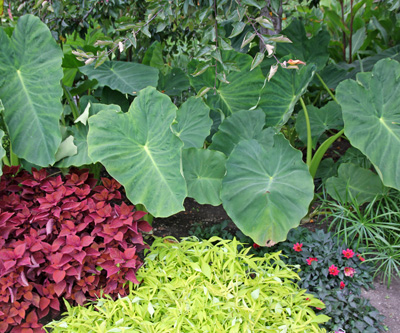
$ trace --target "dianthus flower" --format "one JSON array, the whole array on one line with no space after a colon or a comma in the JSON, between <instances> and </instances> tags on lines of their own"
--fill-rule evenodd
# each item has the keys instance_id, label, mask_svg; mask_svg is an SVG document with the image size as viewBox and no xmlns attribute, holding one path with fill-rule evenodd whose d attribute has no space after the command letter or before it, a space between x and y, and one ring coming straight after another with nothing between
<instances>
[{"instance_id":1,"label":"dianthus flower","mask_svg":"<svg viewBox=\"0 0 400 333\"><path fill-rule=\"evenodd\" d=\"M344 289L345 288L345 284L342 280L340 283L340 289Z\"/></svg>"},{"instance_id":2,"label":"dianthus flower","mask_svg":"<svg viewBox=\"0 0 400 333\"><path fill-rule=\"evenodd\" d=\"M339 270L338 267L334 266L336 265L331 265L329 268L329 274L335 276L337 276L339 274Z\"/></svg>"},{"instance_id":3,"label":"dianthus flower","mask_svg":"<svg viewBox=\"0 0 400 333\"><path fill-rule=\"evenodd\" d=\"M359 258L359 260L363 262L364 260L365 262L365 258L363 258L360 254L355 255Z\"/></svg>"},{"instance_id":4,"label":"dianthus flower","mask_svg":"<svg viewBox=\"0 0 400 333\"><path fill-rule=\"evenodd\" d=\"M297 252L301 252L302 250L302 248L303 244L301 243L296 243L295 245L294 243L293 249Z\"/></svg>"},{"instance_id":5,"label":"dianthus flower","mask_svg":"<svg viewBox=\"0 0 400 333\"><path fill-rule=\"evenodd\" d=\"M346 267L345 266L344 271L345 276L348 276L353 277L355 273L355 269L351 267Z\"/></svg>"},{"instance_id":6,"label":"dianthus flower","mask_svg":"<svg viewBox=\"0 0 400 333\"><path fill-rule=\"evenodd\" d=\"M350 249L346 249L348 250L343 250L342 252L344 257L348 259L352 258L354 255L354 251Z\"/></svg>"},{"instance_id":7,"label":"dianthus flower","mask_svg":"<svg viewBox=\"0 0 400 333\"><path fill-rule=\"evenodd\" d=\"M315 261L317 262L319 260L316 258L310 257L310 258L306 260L309 266L310 265L311 265L312 262Z\"/></svg>"}]
</instances>

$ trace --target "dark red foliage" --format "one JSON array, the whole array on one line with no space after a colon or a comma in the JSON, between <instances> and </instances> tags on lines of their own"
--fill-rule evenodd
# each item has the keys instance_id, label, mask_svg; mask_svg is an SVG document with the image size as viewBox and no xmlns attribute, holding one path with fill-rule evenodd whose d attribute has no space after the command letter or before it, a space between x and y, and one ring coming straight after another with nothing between
<instances>
[{"instance_id":1,"label":"dark red foliage","mask_svg":"<svg viewBox=\"0 0 400 333\"><path fill-rule=\"evenodd\" d=\"M63 178L59 176L48 176L46 170L33 170L32 175L25 171L19 172L18 167L4 167L0 183L0 332L45 332L37 321L48 314L50 310L60 311L60 299L64 298L72 303L84 304L88 299L94 299L104 293L114 297L127 295L128 287L127 281L138 283L135 272L143 264L137 254L145 248L141 232L149 232L152 228L146 221L139 221L146 213L134 210L134 206L125 204L122 200L119 183L114 180L102 179L103 186L96 186L97 181L84 170L77 170Z\"/></svg>"}]
</instances>

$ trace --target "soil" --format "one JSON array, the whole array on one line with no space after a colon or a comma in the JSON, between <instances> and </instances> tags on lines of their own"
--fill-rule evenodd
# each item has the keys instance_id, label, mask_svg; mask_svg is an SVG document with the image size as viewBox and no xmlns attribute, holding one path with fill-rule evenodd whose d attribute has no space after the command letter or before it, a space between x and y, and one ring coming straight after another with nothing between
<instances>
[{"instance_id":1,"label":"soil","mask_svg":"<svg viewBox=\"0 0 400 333\"><path fill-rule=\"evenodd\" d=\"M199 205L195 200L188 198L185 202L185 211L179 213L173 216L166 218L158 218L153 221L153 231L154 235L159 237L172 236L179 240L182 237L190 236L190 229L199 223L204 224L205 227L220 223L226 220L230 220L222 206ZM377 278L374 283L374 289L367 291L362 289L362 295L370 300L371 304L378 309L381 314L385 316L384 324L387 332L396 333L400 333L400 314L396 311L400 310L400 278L392 279L390 289ZM322 225L318 223L308 223L301 226L309 228L313 232L316 228L321 228L325 229L327 225ZM237 229L233 222L230 222L227 228L233 231Z\"/></svg>"}]
</instances>

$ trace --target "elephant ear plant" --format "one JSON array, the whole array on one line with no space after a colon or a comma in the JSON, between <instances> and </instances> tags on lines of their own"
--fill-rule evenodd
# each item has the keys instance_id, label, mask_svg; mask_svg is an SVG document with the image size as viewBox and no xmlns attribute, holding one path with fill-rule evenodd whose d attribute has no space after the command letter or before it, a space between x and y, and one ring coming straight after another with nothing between
<instances>
[{"instance_id":1,"label":"elephant ear plant","mask_svg":"<svg viewBox=\"0 0 400 333\"><path fill-rule=\"evenodd\" d=\"M253 57L231 50L223 50L216 66L193 74L190 79L190 84L201 98L191 97L177 109L168 96L156 90L158 69L143 65L126 66L117 62L105 63L97 69L92 66L79 68L91 79L97 79L99 87L114 87L128 93L133 101L127 113L118 108L101 106L95 102L80 115L75 109L74 119L81 121L72 132L78 153L72 158L62 160L58 165L67 166L100 162L125 188L128 198L135 204L142 204L153 216L166 217L183 210L184 199L189 196L204 204L223 205L228 214L244 233L252 238L257 244L266 245L285 240L289 230L297 226L307 212L314 195L313 180L323 155L332 143L344 133L356 147L370 159L385 185L399 189L399 141L399 63L393 60L383 60L376 64L372 73L360 73L355 81L345 81L338 86L337 98L329 91L334 101L342 107L344 129L339 118L333 127L324 126L323 130L334 128L340 130L324 141L313 155L312 148L321 131L312 130L314 108L307 106L302 98L316 71L322 67L322 61L316 66L311 63L297 69L284 68L285 61L281 60L275 75L265 78L261 68L252 66ZM3 115L11 143L10 156L17 156L29 162L44 166L51 165L59 158L75 152L64 153L59 123L62 110L60 81L62 77L61 60L62 55L46 26L33 16L28 15L20 18L12 38L0 29L0 98L4 106ZM294 149L283 133L290 139L289 121L299 100L303 108L304 138L307 142L307 158L304 164L301 152ZM219 127L209 117L219 114L222 121ZM194 59L188 68L193 71L201 65ZM67 138L63 145L73 149L72 140ZM144 75L126 74L128 70L138 71ZM72 109L75 103L66 92ZM204 141L212 136L211 145ZM126 77L136 81L126 83ZM228 72L221 80L221 72ZM289 52L298 52L296 47ZM125 75L119 75L122 68Z\"/></svg>"},{"instance_id":2,"label":"elephant ear plant","mask_svg":"<svg viewBox=\"0 0 400 333\"><path fill-rule=\"evenodd\" d=\"M385 185L399 188L399 169L398 153L399 131L398 94L389 94L384 91L399 89L398 74L400 65L394 60L383 60L376 65L372 73L360 73L357 81L345 81L338 87L338 100L342 108L344 125L340 120L341 112L335 112L334 125L326 125L325 130L333 127L339 130L336 134L326 139L312 157L311 149L319 132L312 131L310 123L318 109L307 107L301 97L315 72L315 66L309 64L298 70L279 70L264 87L256 86L257 75L251 74L252 86L260 94L259 108L240 109L242 94L236 82L229 89L225 87L228 83L219 82L215 96L211 90L201 99L192 97L177 110L168 97L151 87L141 90L126 115L105 110L89 118L88 151L92 160L101 162L112 175L125 186L129 198L134 204L143 203L150 213L156 216L167 216L182 210L185 197L190 196L202 203L217 205L222 203L228 214L241 230L258 244L267 245L284 240L289 230L297 226L306 213L314 195L313 178L324 154L330 145L345 132L351 142L371 159ZM302 160L302 154L291 146L288 140L279 132L288 120L299 100L303 106L303 120L308 144L307 165ZM207 106L211 109L220 109L226 117L213 136L211 145L206 148L202 144L212 128ZM214 82L211 71L206 72L191 79L192 85L202 94L205 84L210 85ZM286 86L288 96L278 107L269 90L269 85L279 87L282 95ZM239 56L244 76L236 75L242 80L249 69L245 54ZM373 133L374 137L365 148L359 141L366 143L366 138ZM233 50L222 58L227 59L234 58ZM380 162L384 159L393 162L385 165ZM233 82L237 76L228 76Z\"/></svg>"},{"instance_id":3,"label":"elephant ear plant","mask_svg":"<svg viewBox=\"0 0 400 333\"><path fill-rule=\"evenodd\" d=\"M0 29L0 98L4 107L2 113L8 132L11 144L11 163L15 164L17 156L37 165L46 166L55 163L55 156L62 140L59 123L62 112L62 106L61 102L62 90L60 84L63 74L61 66L62 58L62 51L53 38L48 28L38 18L31 15L27 15L20 18L11 38L6 34L5 30Z\"/></svg>"}]
</instances>

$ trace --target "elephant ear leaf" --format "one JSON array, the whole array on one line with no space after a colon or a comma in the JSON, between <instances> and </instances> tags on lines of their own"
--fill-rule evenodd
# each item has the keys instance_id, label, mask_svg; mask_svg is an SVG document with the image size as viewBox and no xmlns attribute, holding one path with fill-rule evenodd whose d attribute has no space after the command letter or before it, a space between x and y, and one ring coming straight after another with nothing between
<instances>
[{"instance_id":1,"label":"elephant ear leaf","mask_svg":"<svg viewBox=\"0 0 400 333\"><path fill-rule=\"evenodd\" d=\"M183 201L187 194L186 183L181 173L181 151L183 144L181 140L172 133L170 127L176 116L176 108L168 96L162 94L152 87L147 87L138 93L138 97L132 103L127 113L117 113L112 110L104 110L89 118L88 149L89 156L93 162L101 162L109 173L113 177L125 187L127 196L132 203L145 205L146 209L155 217L166 217L174 214L184 209Z\"/></svg>"},{"instance_id":2,"label":"elephant ear leaf","mask_svg":"<svg viewBox=\"0 0 400 333\"><path fill-rule=\"evenodd\" d=\"M337 97L342 107L345 133L353 146L357 148L370 159L383 182L387 186L400 190L400 63L394 60L384 59L376 63L371 73L360 73L357 77L357 81L347 80L340 83L337 89Z\"/></svg>"},{"instance_id":3,"label":"elephant ear leaf","mask_svg":"<svg viewBox=\"0 0 400 333\"><path fill-rule=\"evenodd\" d=\"M140 90L148 86L156 87L158 82L158 77L159 73L158 69L138 63L117 61L107 61L95 69L95 64L80 67L80 71L86 75L91 79L96 79L100 86L107 86L124 94L136 95Z\"/></svg>"},{"instance_id":4,"label":"elephant ear leaf","mask_svg":"<svg viewBox=\"0 0 400 333\"><path fill-rule=\"evenodd\" d=\"M54 40L47 26L36 17L31 15L26 15L20 18L11 38L0 28L0 97L4 105L4 117L8 130L14 153L25 160L41 166L47 166L54 163L56 153L61 141L61 135L59 125L59 120L63 111L61 102L62 90L60 84L63 74L61 66L63 54L60 48Z\"/></svg>"},{"instance_id":5,"label":"elephant ear leaf","mask_svg":"<svg viewBox=\"0 0 400 333\"><path fill-rule=\"evenodd\" d=\"M192 148L182 150L182 158L183 170L188 189L188 196L194 198L199 204L208 204L216 206L221 204L220 194L223 176L224 176L226 171L225 167L226 159L225 155L220 152L216 151Z\"/></svg>"},{"instance_id":6,"label":"elephant ear leaf","mask_svg":"<svg viewBox=\"0 0 400 333\"><path fill-rule=\"evenodd\" d=\"M281 134L273 136L273 146L266 146L254 139L241 141L233 150L228 158L226 166L227 172L222 184L221 198L225 210L242 232L252 238L257 244L264 245L285 240L289 230L299 225L300 220L307 214L308 208L314 194L314 187L312 178L307 167L302 160L302 154L290 146L289 142Z\"/></svg>"},{"instance_id":7,"label":"elephant ear leaf","mask_svg":"<svg viewBox=\"0 0 400 333\"><path fill-rule=\"evenodd\" d=\"M233 51L224 51L222 54L222 65L218 62L218 72L221 73L227 69L228 64L235 64L235 70L231 70L227 77L225 82L219 80L215 81L215 68L209 68L202 74L194 77L191 75L189 80L198 93L202 88L207 87L211 88L216 84L215 91L208 94L207 103L212 110L221 110L227 116L241 110L247 110L253 107L257 104L262 87L265 79L259 66L251 71L252 57L248 55ZM197 60L192 60L188 65L190 73L194 73L200 64Z\"/></svg>"},{"instance_id":8,"label":"elephant ear leaf","mask_svg":"<svg viewBox=\"0 0 400 333\"><path fill-rule=\"evenodd\" d=\"M351 163L342 163L338 170L338 176L327 179L326 183L326 187L328 194L338 201L344 202L348 202L352 199L357 200L360 205L366 202L370 202L379 194L384 194L384 187L379 177L370 170L361 167Z\"/></svg>"},{"instance_id":9,"label":"elephant ear leaf","mask_svg":"<svg viewBox=\"0 0 400 333\"><path fill-rule=\"evenodd\" d=\"M297 70L282 68L280 65L276 73L269 82L266 82L265 86L261 92L261 97L258 106L266 113L266 126L270 127L274 127L279 130L289 119L293 111L296 104L300 98L305 92L314 75L316 69L315 65L311 64Z\"/></svg>"},{"instance_id":10,"label":"elephant ear leaf","mask_svg":"<svg viewBox=\"0 0 400 333\"><path fill-rule=\"evenodd\" d=\"M201 148L203 145L206 138L210 133L212 122L211 118L208 116L210 111L206 104L199 98L191 97L184 103L182 105L177 112L176 122L172 126L173 131L184 143L184 148Z\"/></svg>"},{"instance_id":11,"label":"elephant ear leaf","mask_svg":"<svg viewBox=\"0 0 400 333\"><path fill-rule=\"evenodd\" d=\"M219 127L218 132L212 137L212 143L209 148L213 150L217 150L223 152L227 157L240 141L248 139L258 139L261 135L265 122L265 115L263 111L259 109L254 110L245 110L239 111L226 118Z\"/></svg>"}]
</instances>

